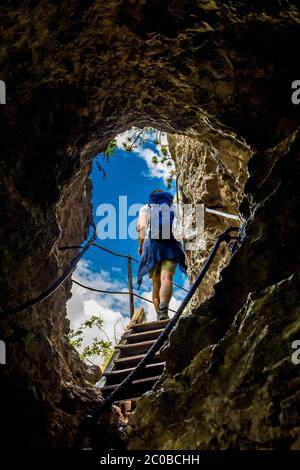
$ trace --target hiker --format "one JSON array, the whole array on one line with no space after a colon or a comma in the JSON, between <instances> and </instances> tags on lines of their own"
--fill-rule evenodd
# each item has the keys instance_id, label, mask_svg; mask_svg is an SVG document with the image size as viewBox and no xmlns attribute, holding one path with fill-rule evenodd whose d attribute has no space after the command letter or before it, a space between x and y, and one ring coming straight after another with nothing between
<instances>
[{"instance_id":1,"label":"hiker","mask_svg":"<svg viewBox=\"0 0 300 470\"><path fill-rule=\"evenodd\" d=\"M168 313L168 309L173 290L173 278L177 264L182 272L186 273L185 256L180 242L174 236L173 231L174 223L178 217L177 207L173 203L173 195L160 189L156 189L149 194L149 203L145 205L140 209L137 229L139 245L138 252L141 257L138 272L138 277L137 281L140 288L143 276L148 273L152 280L153 286L152 298L156 311L158 320L164 320L169 318Z\"/></svg>"}]
</instances>

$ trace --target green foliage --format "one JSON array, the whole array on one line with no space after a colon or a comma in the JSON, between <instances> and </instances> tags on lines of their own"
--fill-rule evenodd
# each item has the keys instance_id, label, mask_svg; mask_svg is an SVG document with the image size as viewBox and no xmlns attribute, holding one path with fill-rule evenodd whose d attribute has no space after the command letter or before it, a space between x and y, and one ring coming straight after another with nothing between
<instances>
[{"instance_id":1,"label":"green foliage","mask_svg":"<svg viewBox=\"0 0 300 470\"><path fill-rule=\"evenodd\" d=\"M104 152L104 156L108 159L112 156L113 156L118 147L116 139L112 139L107 146Z\"/></svg>"},{"instance_id":2,"label":"green foliage","mask_svg":"<svg viewBox=\"0 0 300 470\"><path fill-rule=\"evenodd\" d=\"M103 326L103 320L99 317L95 315L92 315L89 319L84 322L84 327L87 328L91 328L92 326L96 326L101 330Z\"/></svg>"},{"instance_id":3,"label":"green foliage","mask_svg":"<svg viewBox=\"0 0 300 470\"><path fill-rule=\"evenodd\" d=\"M130 142L124 142L123 145L123 149L128 152L131 152L133 149L133 145L129 143L132 141L128 141Z\"/></svg>"},{"instance_id":4,"label":"green foliage","mask_svg":"<svg viewBox=\"0 0 300 470\"><path fill-rule=\"evenodd\" d=\"M92 356L101 355L102 357L102 361L105 361L108 355L111 355L112 351L112 343L107 341L96 339L98 338L93 338L93 341L91 345L85 347L83 350L80 354L81 358L85 359Z\"/></svg>"},{"instance_id":5,"label":"green foliage","mask_svg":"<svg viewBox=\"0 0 300 470\"><path fill-rule=\"evenodd\" d=\"M167 145L162 145L161 148L161 152L164 157L166 157L168 154L168 149Z\"/></svg>"},{"instance_id":6,"label":"green foliage","mask_svg":"<svg viewBox=\"0 0 300 470\"><path fill-rule=\"evenodd\" d=\"M166 180L166 185L167 189L170 189L171 188L172 178L173 180L172 176L169 176Z\"/></svg>"},{"instance_id":7,"label":"green foliage","mask_svg":"<svg viewBox=\"0 0 300 470\"><path fill-rule=\"evenodd\" d=\"M98 171L103 174L103 179L105 178L106 174L105 170L102 164L103 161L107 162L114 154L117 149L118 148L116 139L112 139L108 144L104 152L98 155L97 156L95 162Z\"/></svg>"},{"instance_id":8,"label":"green foliage","mask_svg":"<svg viewBox=\"0 0 300 470\"><path fill-rule=\"evenodd\" d=\"M159 155L153 155L152 160L153 164L166 163L168 167L172 167L173 164L170 155L168 145L165 144L161 145L161 132L152 127L146 127L142 129L133 128L133 134L127 137L125 142L122 143L123 149L127 152L133 152L138 146L143 145L150 141L153 141L159 150ZM116 139L112 139L109 143L104 153L99 155L96 161L96 165L99 171L103 173L103 178L105 178L105 171L101 162L101 159L107 161L113 156L118 147ZM174 174L173 170L171 170L166 182L167 188L170 189Z\"/></svg>"},{"instance_id":9,"label":"green foliage","mask_svg":"<svg viewBox=\"0 0 300 470\"><path fill-rule=\"evenodd\" d=\"M92 344L85 347L79 354L82 359L91 362L89 358L97 355L101 356L102 362L105 362L112 352L112 343L107 337L107 341L96 337L92 339ZM89 319L84 322L75 330L71 330L67 338L70 345L74 348L78 350L82 345L84 332L87 328L91 328L95 325L99 330L107 335L103 329L103 320L99 317L93 314Z\"/></svg>"},{"instance_id":10,"label":"green foliage","mask_svg":"<svg viewBox=\"0 0 300 470\"><path fill-rule=\"evenodd\" d=\"M74 348L76 349L80 347L82 342L82 339L80 338L74 338L68 337L69 344Z\"/></svg>"}]
</instances>

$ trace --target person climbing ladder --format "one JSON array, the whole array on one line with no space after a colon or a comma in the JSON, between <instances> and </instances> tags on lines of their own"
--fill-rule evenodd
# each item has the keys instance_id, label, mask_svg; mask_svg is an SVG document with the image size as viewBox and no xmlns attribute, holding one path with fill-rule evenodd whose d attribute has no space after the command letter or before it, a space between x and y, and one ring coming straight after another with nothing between
<instances>
[{"instance_id":1,"label":"person climbing ladder","mask_svg":"<svg viewBox=\"0 0 300 470\"><path fill-rule=\"evenodd\" d=\"M174 223L178 217L178 211L176 207L173 203L173 197L171 193L156 189L149 194L149 203L140 208L137 228L139 245L138 252L141 257L139 265L137 281L140 288L144 274L145 276L148 272L153 284L152 298L156 311L158 320L168 319L168 309L173 290L173 278L177 264L182 272L186 273L187 269L185 261L185 256L181 244L174 236L173 229Z\"/></svg>"}]
</instances>

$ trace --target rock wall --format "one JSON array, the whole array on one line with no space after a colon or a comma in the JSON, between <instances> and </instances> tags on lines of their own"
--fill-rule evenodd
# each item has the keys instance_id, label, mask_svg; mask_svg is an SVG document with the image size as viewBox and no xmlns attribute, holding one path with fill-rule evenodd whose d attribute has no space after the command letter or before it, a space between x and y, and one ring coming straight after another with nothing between
<instances>
[{"instance_id":1,"label":"rock wall","mask_svg":"<svg viewBox=\"0 0 300 470\"><path fill-rule=\"evenodd\" d=\"M70 295L71 281L67 281L55 294L40 304L1 322L1 338L5 341L7 349L7 366L1 366L2 399L1 414L9 440L9 445L17 441L23 447L38 447L62 445L70 441L71 430L76 427L77 417L83 414L88 405L95 405L100 399L99 395L86 380L85 368L67 342L65 335L68 331L68 324L66 318L65 304ZM0 293L12 307L34 297L47 288L63 271L75 254L71 252L61 252L57 249L59 245L81 243L81 236L87 236L87 226L91 219L90 206L90 185L87 169L74 176L74 182L64 190L56 204L47 207L22 196L16 182L6 180L5 200L10 218L6 220L6 257L2 282L7 288ZM74 183L79 190L74 193ZM12 441L12 433L16 441Z\"/></svg>"},{"instance_id":2,"label":"rock wall","mask_svg":"<svg viewBox=\"0 0 300 470\"><path fill-rule=\"evenodd\" d=\"M183 370L200 351L201 330L193 328L203 321L201 311L210 314L216 331L215 341L220 340L251 292L268 288L284 279L287 286L293 286L296 278L288 280L299 267L297 256L289 254L295 239L291 235L296 213L295 167L296 137L289 150L287 142L266 154L265 150L292 136L299 122L299 110L290 102L290 81L299 78L293 49L299 41L299 12L296 1L284 2L209 1L121 0L100 1L50 0L12 2L2 1L0 12L2 40L0 48L1 79L6 81L7 105L1 105L0 123L1 153L1 218L6 222L0 226L1 263L0 299L3 310L34 296L54 281L66 266L72 255L57 249L59 244L80 243L86 236L90 218L90 184L88 180L91 159L118 133L134 125L139 126L150 125L171 133L185 134L218 149L221 140L231 146L230 154L237 155L245 145L259 151L249 167L250 176L243 212L248 219L246 241L223 273L215 296L202 305L198 313L186 318L179 330L189 323L194 333L191 350L182 355L174 345L174 359L169 360L174 370ZM69 282L49 299L38 306L1 322L0 338L7 343L7 366L1 366L1 421L7 444L26 447L69 446L79 416L100 401L97 391L86 383L83 368L65 343L65 304L70 294ZM143 431L141 438L132 438L132 447L167 445L162 435L147 440L151 427L146 429L144 416L141 409L134 419L137 432ZM272 198L287 209L274 216L275 206L271 204ZM161 406L159 418L172 421L172 415L166 417ZM231 445L229 435L224 434L224 447ZM176 425L171 445L175 447ZM281 192L291 195L288 203ZM265 209L270 200L270 211ZM172 345L178 333L174 332Z\"/></svg>"},{"instance_id":3,"label":"rock wall","mask_svg":"<svg viewBox=\"0 0 300 470\"><path fill-rule=\"evenodd\" d=\"M247 162L251 154L250 148L229 138L217 139L213 143L200 141L196 135L169 135L168 139L172 157L175 163L177 178L177 183L183 203L190 204L194 207L199 204L204 204L205 208L214 208L230 214L239 215L239 205L242 199L244 186L247 175ZM241 222L214 214L204 212L204 238L205 246L198 249L188 250L186 245L186 255L189 279L192 283L200 271L218 236L227 228L240 226ZM216 257L214 262L188 308L190 310L198 305L213 292L213 286L218 279L220 271L229 261L229 250L223 245Z\"/></svg>"},{"instance_id":4,"label":"rock wall","mask_svg":"<svg viewBox=\"0 0 300 470\"><path fill-rule=\"evenodd\" d=\"M292 362L292 342L300 338L300 325L299 272L300 260L298 244L300 202L297 192L300 155L300 128L288 138L262 155L257 154L249 162L250 177L245 185L245 197L241 206L242 213L247 220L245 237L240 247L221 274L221 280L215 287L215 293L190 315L181 318L178 326L171 335L169 345L166 351L168 361L165 375L152 394L140 400L136 412L130 420L130 449L299 449L300 438L299 395L299 366Z\"/></svg>"}]
</instances>

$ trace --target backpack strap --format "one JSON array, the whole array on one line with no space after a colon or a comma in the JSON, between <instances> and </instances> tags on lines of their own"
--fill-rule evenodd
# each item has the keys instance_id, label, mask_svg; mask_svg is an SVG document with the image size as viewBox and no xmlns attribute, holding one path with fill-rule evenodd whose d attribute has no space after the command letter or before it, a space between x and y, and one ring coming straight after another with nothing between
<instances>
[{"instance_id":1,"label":"backpack strap","mask_svg":"<svg viewBox=\"0 0 300 470\"><path fill-rule=\"evenodd\" d=\"M149 220L149 239L151 239L151 205L152 204L148 203L149 211L150 209Z\"/></svg>"}]
</instances>

